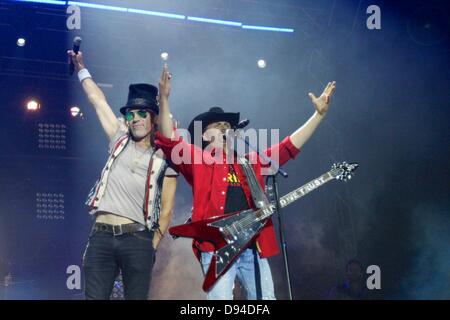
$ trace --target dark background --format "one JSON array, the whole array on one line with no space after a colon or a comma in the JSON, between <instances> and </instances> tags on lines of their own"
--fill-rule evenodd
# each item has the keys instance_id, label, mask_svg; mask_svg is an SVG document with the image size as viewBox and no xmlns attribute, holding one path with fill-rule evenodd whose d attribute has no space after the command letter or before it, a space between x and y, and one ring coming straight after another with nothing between
<instances>
[{"instance_id":1,"label":"dark background","mask_svg":"<svg viewBox=\"0 0 450 320\"><path fill-rule=\"evenodd\" d=\"M91 222L83 203L107 158L107 140L93 111L84 97L76 76L67 76L66 52L75 36L81 36L86 65L97 82L104 84L102 88L115 112L125 103L129 83L141 82L157 83L162 65L161 52L169 52L169 65L173 74L171 108L181 127L186 127L193 116L216 104L250 119L252 128L279 129L281 138L293 132L311 116L314 110L307 93L319 95L328 81L337 80L337 88L327 117L296 159L285 166L290 178L279 180L280 192L284 194L329 170L332 163L344 160L361 164L355 177L349 183L333 182L317 190L284 210L294 299L323 299L330 288L343 280L347 259L358 258L365 265L380 265L382 289L371 293L376 299L450 299L449 136L449 11L444 1L440 1L241 0L131 1L97 0L104 4L295 29L293 33L265 32L226 26L85 8L81 8L81 30L66 31L66 6L0 1L0 280L10 271L13 284L0 292L0 299L79 299L83 291L66 289L66 266L80 264ZM158 251L151 294L152 299L203 299L200 267L191 253L189 240L173 240L166 237ZM64 125L66 129L66 150L39 148L38 131L40 125ZM63 212L55 219L38 215L38 192L63 197ZM191 203L190 187L180 177L173 224L180 224L187 218ZM271 259L277 297L286 300L287 292L282 260L280 255ZM368 30L366 8L373 3L381 7L381 30ZM42 102L38 113L26 112L24 104L31 96ZM77 104L84 114L83 118L70 116L68 108ZM267 61L266 69L257 69L256 62L260 57ZM26 37L26 47L17 47L16 39Z\"/></svg>"}]
</instances>

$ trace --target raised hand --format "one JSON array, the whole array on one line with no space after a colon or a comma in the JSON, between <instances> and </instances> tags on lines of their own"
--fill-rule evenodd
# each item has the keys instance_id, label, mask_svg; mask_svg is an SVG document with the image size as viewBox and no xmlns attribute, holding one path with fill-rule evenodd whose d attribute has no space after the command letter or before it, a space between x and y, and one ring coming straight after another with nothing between
<instances>
[{"instance_id":1,"label":"raised hand","mask_svg":"<svg viewBox=\"0 0 450 320\"><path fill-rule=\"evenodd\" d=\"M330 99L336 87L336 81L333 81L328 83L323 92L318 98L312 93L308 94L311 99L313 103L315 108L320 115L325 115L327 112L329 107Z\"/></svg>"},{"instance_id":2,"label":"raised hand","mask_svg":"<svg viewBox=\"0 0 450 320\"><path fill-rule=\"evenodd\" d=\"M159 82L159 99L168 99L169 95L170 95L171 85L170 83L171 75L169 71L168 66L167 64L164 64L163 68Z\"/></svg>"},{"instance_id":3,"label":"raised hand","mask_svg":"<svg viewBox=\"0 0 450 320\"><path fill-rule=\"evenodd\" d=\"M78 54L75 54L73 50L68 50L67 52L69 60L69 63L71 59L74 64L76 72L80 71L80 70L85 68L85 66L83 60L83 55L81 51L78 52Z\"/></svg>"}]
</instances>

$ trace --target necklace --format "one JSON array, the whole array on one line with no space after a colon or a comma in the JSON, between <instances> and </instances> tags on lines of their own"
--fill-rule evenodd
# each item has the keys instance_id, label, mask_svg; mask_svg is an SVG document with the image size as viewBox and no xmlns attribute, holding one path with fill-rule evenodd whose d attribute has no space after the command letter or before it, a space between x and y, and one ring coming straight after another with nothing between
<instances>
[{"instance_id":1,"label":"necklace","mask_svg":"<svg viewBox=\"0 0 450 320\"><path fill-rule=\"evenodd\" d=\"M134 155L132 161L132 167L131 169L132 173L136 173L136 169L139 163L139 160L150 150L151 146L147 148L142 152L137 150L136 143L137 142L133 142L134 146ZM140 153L139 155L137 154Z\"/></svg>"}]
</instances>

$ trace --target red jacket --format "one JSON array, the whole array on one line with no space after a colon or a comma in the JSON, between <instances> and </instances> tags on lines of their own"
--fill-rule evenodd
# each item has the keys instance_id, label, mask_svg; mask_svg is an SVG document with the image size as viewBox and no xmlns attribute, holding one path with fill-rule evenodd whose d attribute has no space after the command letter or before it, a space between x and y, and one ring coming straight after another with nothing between
<instances>
[{"instance_id":1,"label":"red jacket","mask_svg":"<svg viewBox=\"0 0 450 320\"><path fill-rule=\"evenodd\" d=\"M162 149L165 154L167 159L171 159L174 166L186 179L193 189L193 204L192 221L196 221L224 214L224 210L227 193L227 176L229 172L229 168L224 159L222 163L214 163L212 154L194 145L186 143L183 139L177 137L173 140L165 137L159 132L156 133L156 144ZM257 246L262 258L273 256L279 253L279 248L271 219L263 228L256 239ZM279 156L278 160L281 166L291 159L295 158L299 151L292 143L288 136L282 142L269 148L264 151L269 157L279 151ZM255 208L246 179L245 179L241 168L238 164L234 163L234 169L240 180L249 204L253 208ZM245 156L251 160L256 160L253 166L256 175L261 186L264 190L265 185L261 170L263 166L259 157L255 158L256 154L252 153ZM194 252L198 258L200 256L198 250L205 251L214 251L213 245L208 242L199 242L194 240L193 245ZM171 157L173 148L176 155L188 161L178 161ZM206 160L198 164L192 164L195 157Z\"/></svg>"}]
</instances>

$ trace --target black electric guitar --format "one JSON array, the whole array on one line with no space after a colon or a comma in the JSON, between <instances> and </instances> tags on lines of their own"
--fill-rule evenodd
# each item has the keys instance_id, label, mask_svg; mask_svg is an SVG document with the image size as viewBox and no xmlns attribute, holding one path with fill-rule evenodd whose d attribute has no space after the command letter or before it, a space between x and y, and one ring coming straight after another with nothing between
<instances>
[{"instance_id":1,"label":"black electric guitar","mask_svg":"<svg viewBox=\"0 0 450 320\"><path fill-rule=\"evenodd\" d=\"M214 244L215 252L203 284L203 290L208 291L211 287L229 268L234 260L238 257L241 252L249 246L264 226L270 216L275 212L276 208L275 204L269 204L260 209L252 209L220 216L214 217L177 226L172 227L168 230L172 236L192 238L198 241L206 241ZM284 207L297 200L326 183L334 179L345 181L350 180L354 172L359 165L355 163L350 164L343 162L344 163L333 164L331 170L326 173L284 196L280 200L280 207Z\"/></svg>"}]
</instances>

